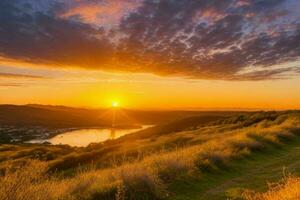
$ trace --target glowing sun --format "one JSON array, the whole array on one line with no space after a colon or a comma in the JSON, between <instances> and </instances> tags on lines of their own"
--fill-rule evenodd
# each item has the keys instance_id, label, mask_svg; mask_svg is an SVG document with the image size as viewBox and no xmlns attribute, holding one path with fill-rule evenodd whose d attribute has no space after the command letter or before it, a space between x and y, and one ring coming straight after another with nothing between
<instances>
[{"instance_id":1,"label":"glowing sun","mask_svg":"<svg viewBox=\"0 0 300 200\"><path fill-rule=\"evenodd\" d=\"M120 104L116 101L113 101L112 103L112 107L118 107L119 105Z\"/></svg>"}]
</instances>

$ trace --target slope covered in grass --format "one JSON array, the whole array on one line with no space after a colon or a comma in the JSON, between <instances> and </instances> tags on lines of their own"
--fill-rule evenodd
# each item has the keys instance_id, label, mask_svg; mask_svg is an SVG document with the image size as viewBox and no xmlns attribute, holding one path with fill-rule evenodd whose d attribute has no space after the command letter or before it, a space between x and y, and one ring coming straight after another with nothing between
<instances>
[{"instance_id":1,"label":"slope covered in grass","mask_svg":"<svg viewBox=\"0 0 300 200\"><path fill-rule=\"evenodd\" d=\"M241 199L245 191L249 190L258 192L262 192L268 189L267 183L275 182L290 173L296 176L300 176L300 138L296 137L285 145L279 146L269 146L267 150L255 152L250 155L240 159L230 162L226 169L217 170L211 173L202 174L200 179L191 177L182 179L171 184L171 190L174 191L174 195L173 199L199 200L216 199L214 200L235 199Z\"/></svg>"},{"instance_id":2,"label":"slope covered in grass","mask_svg":"<svg viewBox=\"0 0 300 200\"><path fill-rule=\"evenodd\" d=\"M41 194L47 194L44 199L165 199L203 199L224 198L224 192L234 193L231 187L222 190L222 181L229 181L233 177L239 177L239 173L231 175L230 170L234 170L233 165L243 165L236 168L243 177L244 159L256 158L265 153L273 153L291 145L292 141L297 142L300 128L300 116L298 112L273 112L271 113L258 113L245 116L219 120L174 133L150 135L146 137L125 137L121 139L91 146L86 148L78 149L76 153L82 155L63 155L43 163L46 167L42 173L32 175L34 179L31 185L19 183L15 177L32 176L26 170L40 172L34 168L39 164L28 164L29 167L15 171L15 163L6 169L1 179L1 195L7 197L9 191L14 190L14 187L21 187L20 197L14 199L25 199L24 194L28 195L34 200L32 193L37 187ZM64 165L77 167L76 159L80 158L83 164L89 163L86 159L87 155L94 160L92 166L72 173L66 176ZM102 148L108 150L99 157L97 153ZM7 162L13 159L7 159L2 161L8 166ZM210 182L218 182L219 178L221 184L214 184ZM183 185L191 185L184 189ZM22 157L24 162L29 161ZM245 167L252 165L246 163ZM264 162L258 163L257 167ZM25 177L24 182L28 181Z\"/></svg>"}]
</instances>

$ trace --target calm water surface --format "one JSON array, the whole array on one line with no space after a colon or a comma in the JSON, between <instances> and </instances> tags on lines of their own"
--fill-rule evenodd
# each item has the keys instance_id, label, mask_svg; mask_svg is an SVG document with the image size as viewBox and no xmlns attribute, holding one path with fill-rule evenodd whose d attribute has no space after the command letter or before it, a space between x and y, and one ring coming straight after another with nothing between
<instances>
[{"instance_id":1,"label":"calm water surface","mask_svg":"<svg viewBox=\"0 0 300 200\"><path fill-rule=\"evenodd\" d=\"M52 144L67 144L71 146L83 147L88 145L91 143L103 142L103 141L111 139L115 139L120 137L146 128L151 127L150 125L145 125L141 127L143 128L131 129L85 129L69 131L66 132L55 136L55 137L49 139L43 140L32 140L28 142L33 143L38 143L49 142Z\"/></svg>"}]
</instances>

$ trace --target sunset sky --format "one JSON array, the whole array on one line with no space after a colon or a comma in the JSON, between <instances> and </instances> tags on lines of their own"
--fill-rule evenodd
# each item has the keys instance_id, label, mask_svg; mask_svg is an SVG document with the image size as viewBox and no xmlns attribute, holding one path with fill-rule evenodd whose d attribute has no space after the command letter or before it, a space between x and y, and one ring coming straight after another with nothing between
<instances>
[{"instance_id":1,"label":"sunset sky","mask_svg":"<svg viewBox=\"0 0 300 200\"><path fill-rule=\"evenodd\" d=\"M31 103L74 106L79 107L107 107L114 101L118 101L121 107L139 109L300 109L300 0L294 0L123 0L0 0L0 104L27 104Z\"/></svg>"}]
</instances>

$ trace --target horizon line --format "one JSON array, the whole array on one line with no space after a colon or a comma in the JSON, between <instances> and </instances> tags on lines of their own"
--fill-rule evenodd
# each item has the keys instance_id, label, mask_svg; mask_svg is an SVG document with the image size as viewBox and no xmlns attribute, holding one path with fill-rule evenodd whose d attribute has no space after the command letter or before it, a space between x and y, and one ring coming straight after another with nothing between
<instances>
[{"instance_id":1,"label":"horizon line","mask_svg":"<svg viewBox=\"0 0 300 200\"><path fill-rule=\"evenodd\" d=\"M196 111L194 112L200 111L198 112L204 111L202 112L209 111L213 111L242 111L252 112L259 111L285 111L296 110L300 110L300 108L260 108L262 107L256 108L248 108L228 107L206 107L190 108L186 107L178 108L169 108L171 109L163 108L142 108L120 107L120 109L130 110L151 111ZM20 104L0 103L0 106L30 106L59 107L63 107L79 109L88 109L92 110L103 109L107 109L111 107L107 106L105 107L89 106L78 106L59 104L44 104L34 103Z\"/></svg>"}]
</instances>

